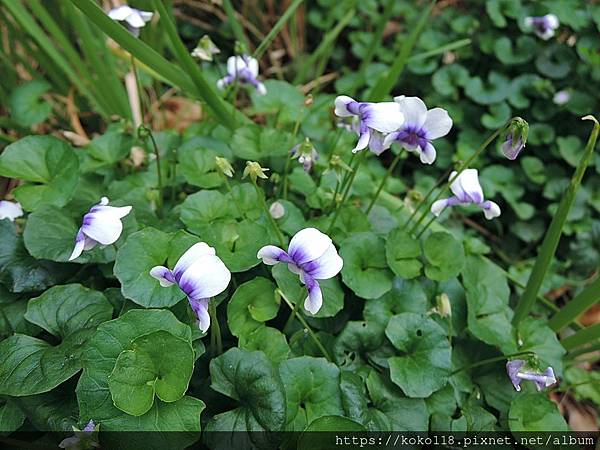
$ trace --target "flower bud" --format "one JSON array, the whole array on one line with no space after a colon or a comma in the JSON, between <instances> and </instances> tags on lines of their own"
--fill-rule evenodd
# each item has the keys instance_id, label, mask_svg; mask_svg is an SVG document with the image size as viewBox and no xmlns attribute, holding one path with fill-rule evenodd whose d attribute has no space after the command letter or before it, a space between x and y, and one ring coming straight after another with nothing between
<instances>
[{"instance_id":1,"label":"flower bud","mask_svg":"<svg viewBox=\"0 0 600 450\"><path fill-rule=\"evenodd\" d=\"M191 53L191 56L200 60L205 61L213 61L213 55L220 53L220 50L214 43L208 35L204 35L199 41L197 45Z\"/></svg>"},{"instance_id":2,"label":"flower bud","mask_svg":"<svg viewBox=\"0 0 600 450\"><path fill-rule=\"evenodd\" d=\"M510 123L506 134L505 141L502 145L502 151L507 158L511 160L516 159L519 154L524 148L526 144L528 136L529 128L528 122L519 117L515 117Z\"/></svg>"},{"instance_id":3,"label":"flower bud","mask_svg":"<svg viewBox=\"0 0 600 450\"><path fill-rule=\"evenodd\" d=\"M233 177L234 171L233 167L231 165L227 159L220 157L216 156L215 159L215 163L218 170L220 172L224 175L228 177Z\"/></svg>"},{"instance_id":4,"label":"flower bud","mask_svg":"<svg viewBox=\"0 0 600 450\"><path fill-rule=\"evenodd\" d=\"M285 208L282 203L281 203L277 201L270 206L269 211L270 215L275 219L279 219L283 217L285 214Z\"/></svg>"},{"instance_id":5,"label":"flower bud","mask_svg":"<svg viewBox=\"0 0 600 450\"><path fill-rule=\"evenodd\" d=\"M436 305L437 311L441 317L452 317L452 312L451 305L449 297L446 293L442 293L442 294L436 297Z\"/></svg>"},{"instance_id":6,"label":"flower bud","mask_svg":"<svg viewBox=\"0 0 600 450\"><path fill-rule=\"evenodd\" d=\"M256 183L257 178L268 179L268 176L264 173L270 170L267 168L262 168L258 162L250 161L246 161L246 167L244 170L242 178L250 177L251 180Z\"/></svg>"}]
</instances>

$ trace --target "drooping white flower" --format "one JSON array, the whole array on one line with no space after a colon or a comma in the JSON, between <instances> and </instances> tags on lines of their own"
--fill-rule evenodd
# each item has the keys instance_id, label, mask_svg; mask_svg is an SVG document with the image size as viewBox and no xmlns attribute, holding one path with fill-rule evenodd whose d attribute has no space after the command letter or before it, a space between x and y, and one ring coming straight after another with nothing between
<instances>
[{"instance_id":1,"label":"drooping white flower","mask_svg":"<svg viewBox=\"0 0 600 450\"><path fill-rule=\"evenodd\" d=\"M231 279L231 274L223 262L216 254L215 249L203 242L199 242L190 247L181 257L172 270L162 266L155 266L150 271L150 275L159 281L162 287L167 287L176 284L187 295L190 306L197 316L199 328L205 333L210 326L210 316L208 310L208 306L210 299L224 291L227 287Z\"/></svg>"},{"instance_id":2,"label":"drooping white flower","mask_svg":"<svg viewBox=\"0 0 600 450\"><path fill-rule=\"evenodd\" d=\"M359 139L356 146L352 151L355 153L365 149L368 145L370 151L379 156L385 150L384 145L384 141L385 135L399 129L403 125L405 118L399 106L396 102L382 102L378 103L362 102L358 102L347 96L338 96L335 100L335 108L334 113L339 117L358 117L358 126Z\"/></svg>"},{"instance_id":3,"label":"drooping white flower","mask_svg":"<svg viewBox=\"0 0 600 450\"><path fill-rule=\"evenodd\" d=\"M7 219L13 222L17 218L23 216L23 211L21 205L17 202L13 202L2 200L0 203L0 220Z\"/></svg>"},{"instance_id":4,"label":"drooping white flower","mask_svg":"<svg viewBox=\"0 0 600 450\"><path fill-rule=\"evenodd\" d=\"M502 151L506 158L510 160L515 160L523 149L525 148L525 145L519 136L515 142L512 133L508 133L504 142L501 147Z\"/></svg>"},{"instance_id":5,"label":"drooping white flower","mask_svg":"<svg viewBox=\"0 0 600 450\"><path fill-rule=\"evenodd\" d=\"M454 196L446 199L439 200L433 203L431 207L431 211L437 218L446 207L459 205L464 206L474 204L483 210L485 217L489 220L501 214L500 208L495 202L484 199L483 191L478 179L478 173L477 169L466 169L451 183L450 188ZM449 180L451 180L456 176L457 172L453 171L450 175Z\"/></svg>"},{"instance_id":6,"label":"drooping white flower","mask_svg":"<svg viewBox=\"0 0 600 450\"><path fill-rule=\"evenodd\" d=\"M259 68L258 62L256 59L246 55L241 56L233 56L227 59L227 75L219 80L217 82L217 88L222 89L236 81L242 85L250 85L256 88L257 92L262 95L266 94L266 88L264 84L258 80Z\"/></svg>"},{"instance_id":7,"label":"drooping white flower","mask_svg":"<svg viewBox=\"0 0 600 450\"><path fill-rule=\"evenodd\" d=\"M534 31L537 36L544 40L548 40L554 36L556 30L560 24L557 16L553 14L548 14L544 16L534 17L526 17L524 22L527 27L531 27Z\"/></svg>"},{"instance_id":8,"label":"drooping white flower","mask_svg":"<svg viewBox=\"0 0 600 450\"><path fill-rule=\"evenodd\" d=\"M70 262L80 256L84 250L92 250L97 244L108 245L115 243L119 238L123 229L123 225L121 219L129 214L132 208L131 206L119 207L108 206L109 201L107 197L102 197L100 203L92 207L87 214L84 215L82 224L76 236L75 245L74 249L69 259Z\"/></svg>"},{"instance_id":9,"label":"drooping white flower","mask_svg":"<svg viewBox=\"0 0 600 450\"><path fill-rule=\"evenodd\" d=\"M204 35L199 41L197 45L191 53L191 56L200 60L207 61L213 61L213 55L220 53L220 50L214 43L208 35Z\"/></svg>"},{"instance_id":10,"label":"drooping white flower","mask_svg":"<svg viewBox=\"0 0 600 450\"><path fill-rule=\"evenodd\" d=\"M447 135L451 128L453 123L447 111L441 108L435 108L428 110L424 102L419 97L410 97L400 96L394 98L395 102L399 104L401 110L405 118L404 124L399 128L386 136L383 147L386 149L390 147L393 142L398 142L405 150L418 154L422 163L431 164L436 160L436 151L431 141Z\"/></svg>"},{"instance_id":11,"label":"drooping white flower","mask_svg":"<svg viewBox=\"0 0 600 450\"><path fill-rule=\"evenodd\" d=\"M256 256L268 265L274 265L281 262L288 264L289 271L299 275L301 282L308 288L308 295L304 303L304 307L309 313L316 314L320 309L323 302L322 293L318 281L332 278L340 272L343 266L343 260L339 255L330 237L314 228L302 229L292 237L287 252L277 246L269 245L261 248Z\"/></svg>"},{"instance_id":12,"label":"drooping white flower","mask_svg":"<svg viewBox=\"0 0 600 450\"><path fill-rule=\"evenodd\" d=\"M319 155L309 138L308 137L301 143L296 145L290 150L290 154L292 158L297 158L299 163L302 163L304 171L308 173L311 169L314 163L319 159Z\"/></svg>"},{"instance_id":13,"label":"drooping white flower","mask_svg":"<svg viewBox=\"0 0 600 450\"><path fill-rule=\"evenodd\" d=\"M125 26L131 34L138 38L140 30L148 22L152 19L154 13L140 10L124 5L113 9L108 12L108 16L115 21L124 22Z\"/></svg>"},{"instance_id":14,"label":"drooping white flower","mask_svg":"<svg viewBox=\"0 0 600 450\"><path fill-rule=\"evenodd\" d=\"M508 361L506 367L508 375L516 391L521 391L521 387L520 385L522 380L528 380L534 382L538 391L540 391L556 383L557 381L552 367L548 367L543 373L534 370L528 367L525 361L517 359L517 360Z\"/></svg>"}]
</instances>

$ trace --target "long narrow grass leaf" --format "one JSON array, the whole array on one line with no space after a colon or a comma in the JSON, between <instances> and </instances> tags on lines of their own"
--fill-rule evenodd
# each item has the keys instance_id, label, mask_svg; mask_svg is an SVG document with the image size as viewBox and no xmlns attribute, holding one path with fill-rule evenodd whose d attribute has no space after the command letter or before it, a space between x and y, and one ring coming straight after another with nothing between
<instances>
[{"instance_id":1,"label":"long narrow grass leaf","mask_svg":"<svg viewBox=\"0 0 600 450\"><path fill-rule=\"evenodd\" d=\"M293 16L297 9L305 0L295 0L287 9L260 44L255 51L253 56L257 59L260 59L268 47L280 31L285 25L289 19Z\"/></svg>"},{"instance_id":2,"label":"long narrow grass leaf","mask_svg":"<svg viewBox=\"0 0 600 450\"><path fill-rule=\"evenodd\" d=\"M523 318L527 316L534 304L538 293L556 250L570 209L574 201L583 177L588 166L591 161L600 129L600 125L591 115L583 118L594 120L594 127L591 133L587 144L578 166L562 199L539 250L538 255L524 291L516 307L513 323L518 324Z\"/></svg>"},{"instance_id":3,"label":"long narrow grass leaf","mask_svg":"<svg viewBox=\"0 0 600 450\"><path fill-rule=\"evenodd\" d=\"M570 350L583 345L594 342L600 339L600 324L595 324L595 325L585 328L561 340L561 344L563 345L565 349Z\"/></svg>"},{"instance_id":4,"label":"long narrow grass leaf","mask_svg":"<svg viewBox=\"0 0 600 450\"><path fill-rule=\"evenodd\" d=\"M223 0L222 4L228 19L229 24L233 32L235 39L246 46L249 52L250 48L250 42L246 36L241 26L235 10L230 0Z\"/></svg>"},{"instance_id":5,"label":"long narrow grass leaf","mask_svg":"<svg viewBox=\"0 0 600 450\"><path fill-rule=\"evenodd\" d=\"M562 308L549 320L548 324L553 330L557 331L563 328L576 319L591 306L600 301L600 276L596 280L589 285L580 293Z\"/></svg>"}]
</instances>

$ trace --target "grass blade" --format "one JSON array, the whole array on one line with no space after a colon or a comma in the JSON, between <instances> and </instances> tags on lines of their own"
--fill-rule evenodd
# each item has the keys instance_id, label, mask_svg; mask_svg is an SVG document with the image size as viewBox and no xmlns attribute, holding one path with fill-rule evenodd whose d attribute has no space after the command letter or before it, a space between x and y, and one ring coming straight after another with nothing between
<instances>
[{"instance_id":1,"label":"grass blade","mask_svg":"<svg viewBox=\"0 0 600 450\"><path fill-rule=\"evenodd\" d=\"M283 28L287 22L293 15L297 9L303 2L305 0L295 0L287 9L264 39L263 40L255 51L253 55L255 59L260 59L268 47L279 32Z\"/></svg>"},{"instance_id":2,"label":"grass blade","mask_svg":"<svg viewBox=\"0 0 600 450\"><path fill-rule=\"evenodd\" d=\"M592 120L595 122L583 155L575 172L572 178L569 186L563 197L556 213L545 236L544 240L539 250L538 255L524 291L519 301L515 310L515 315L513 319L513 324L517 324L528 314L535 302L538 293L552 259L556 251L568 213L575 199L576 194L586 170L592 158L598 135L600 129L600 125L594 117L590 116L585 116L583 120Z\"/></svg>"},{"instance_id":3,"label":"grass blade","mask_svg":"<svg viewBox=\"0 0 600 450\"><path fill-rule=\"evenodd\" d=\"M592 343L596 340L600 339L600 324L595 324L595 325L585 328L577 332L576 333L561 340L561 343L566 350L570 350L575 348L589 343Z\"/></svg>"},{"instance_id":4,"label":"grass blade","mask_svg":"<svg viewBox=\"0 0 600 450\"><path fill-rule=\"evenodd\" d=\"M388 72L383 74L379 80L375 85L368 96L370 101L377 102L381 101L388 96L397 82L408 60L411 52L421 32L424 28L426 24L432 9L435 4L435 0L433 0L423 12L407 39L405 40L398 57Z\"/></svg>"},{"instance_id":5,"label":"grass blade","mask_svg":"<svg viewBox=\"0 0 600 450\"><path fill-rule=\"evenodd\" d=\"M580 315L597 302L600 301L600 276L596 280L589 285L579 294L569 302L549 320L548 325L555 331L559 331L573 321Z\"/></svg>"},{"instance_id":6,"label":"grass blade","mask_svg":"<svg viewBox=\"0 0 600 450\"><path fill-rule=\"evenodd\" d=\"M249 52L251 46L249 41L240 25L240 21L237 17L236 12L232 5L230 0L223 0L223 8L228 18L229 24L231 26L235 39L246 46Z\"/></svg>"}]
</instances>

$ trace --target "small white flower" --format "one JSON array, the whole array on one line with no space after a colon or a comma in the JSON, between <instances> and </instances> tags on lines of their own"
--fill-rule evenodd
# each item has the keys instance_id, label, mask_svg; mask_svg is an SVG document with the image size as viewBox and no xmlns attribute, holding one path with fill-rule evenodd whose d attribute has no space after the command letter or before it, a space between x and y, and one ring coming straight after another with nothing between
<instances>
[{"instance_id":1,"label":"small white flower","mask_svg":"<svg viewBox=\"0 0 600 450\"><path fill-rule=\"evenodd\" d=\"M84 215L82 224L76 236L75 247L69 259L70 262L80 256L84 250L90 250L98 244L104 245L109 245L115 243L119 238L123 229L121 219L129 214L132 208L131 206L119 207L108 206L109 201L107 197L102 197L100 203L92 207L87 214Z\"/></svg>"},{"instance_id":2,"label":"small white flower","mask_svg":"<svg viewBox=\"0 0 600 450\"><path fill-rule=\"evenodd\" d=\"M485 200L481 186L478 179L478 171L475 169L465 169L452 183L450 188L454 195L453 197L439 200L433 203L431 207L431 211L437 218L446 207L459 205L464 206L473 204L479 207L483 210L485 217L489 220L502 214L500 208L494 201ZM451 180L456 176L457 172L453 171L450 175L449 180Z\"/></svg>"},{"instance_id":3,"label":"small white flower","mask_svg":"<svg viewBox=\"0 0 600 450\"><path fill-rule=\"evenodd\" d=\"M224 291L227 287L231 279L231 274L220 258L216 254L215 249L202 242L195 244L184 253L176 264L173 270L163 266L155 266L150 271L150 275L159 281L162 287L167 287L176 284L187 295L190 306L197 316L199 328L205 333L210 326L210 316L208 312L208 306L210 299Z\"/></svg>"},{"instance_id":4,"label":"small white flower","mask_svg":"<svg viewBox=\"0 0 600 450\"><path fill-rule=\"evenodd\" d=\"M0 220L7 219L13 222L17 218L23 216L23 211L20 203L7 201L3 199L0 203Z\"/></svg>"},{"instance_id":5,"label":"small white flower","mask_svg":"<svg viewBox=\"0 0 600 450\"><path fill-rule=\"evenodd\" d=\"M397 130L404 124L405 118L398 104L394 102L382 102L378 103L362 102L358 102L347 96L338 96L335 100L335 108L334 113L339 117L358 117L357 131L359 135L358 143L352 151L355 153L364 150L368 146L370 151L379 156L385 149L383 143L386 134Z\"/></svg>"},{"instance_id":6,"label":"small white flower","mask_svg":"<svg viewBox=\"0 0 600 450\"><path fill-rule=\"evenodd\" d=\"M322 293L318 281L332 278L340 272L343 266L343 260L339 255L330 237L314 228L302 229L292 237L287 252L280 248L272 245L265 246L258 251L257 257L268 265L274 265L280 263L286 263L290 271L299 275L301 282L308 288L308 296L305 300L304 307L309 313L316 314L320 309L323 302Z\"/></svg>"},{"instance_id":7,"label":"small white flower","mask_svg":"<svg viewBox=\"0 0 600 450\"><path fill-rule=\"evenodd\" d=\"M424 102L419 97L410 97L400 96L394 98L395 102L399 104L402 112L405 118L404 124L398 129L386 136L383 146L385 150L390 147L393 142L398 142L405 150L418 154L422 163L431 164L436 160L436 151L431 141L447 135L451 128L453 123L447 111L441 108L435 108L428 110Z\"/></svg>"},{"instance_id":8,"label":"small white flower","mask_svg":"<svg viewBox=\"0 0 600 450\"><path fill-rule=\"evenodd\" d=\"M276 201L270 206L269 211L270 215L275 219L279 219L283 217L285 214L285 208L283 204L279 202Z\"/></svg>"},{"instance_id":9,"label":"small white flower","mask_svg":"<svg viewBox=\"0 0 600 450\"><path fill-rule=\"evenodd\" d=\"M217 81L217 88L222 89L236 81L242 85L250 85L254 86L259 94L264 95L267 93L266 88L264 84L258 80L259 67L258 62L256 59L246 55L241 56L233 56L227 59L227 75L221 79Z\"/></svg>"},{"instance_id":10,"label":"small white flower","mask_svg":"<svg viewBox=\"0 0 600 450\"><path fill-rule=\"evenodd\" d=\"M108 12L108 16L115 21L124 22L125 26L135 37L139 37L140 29L153 18L153 13L139 10L125 5L113 9Z\"/></svg>"},{"instance_id":11,"label":"small white flower","mask_svg":"<svg viewBox=\"0 0 600 450\"><path fill-rule=\"evenodd\" d=\"M557 92L556 92L554 96L553 97L553 102L558 105L563 105L569 102L571 98L571 93L567 90L562 90Z\"/></svg>"},{"instance_id":12,"label":"small white flower","mask_svg":"<svg viewBox=\"0 0 600 450\"><path fill-rule=\"evenodd\" d=\"M554 36L556 30L560 24L558 19L556 15L552 14L546 14L548 15L537 17L526 17L524 22L526 26L532 28L537 36L544 40L548 40Z\"/></svg>"}]
</instances>

